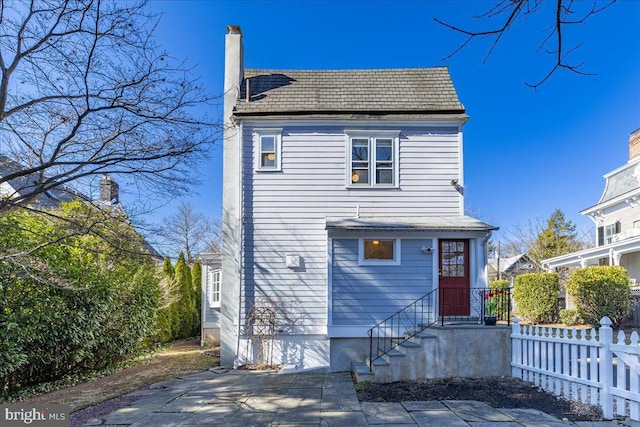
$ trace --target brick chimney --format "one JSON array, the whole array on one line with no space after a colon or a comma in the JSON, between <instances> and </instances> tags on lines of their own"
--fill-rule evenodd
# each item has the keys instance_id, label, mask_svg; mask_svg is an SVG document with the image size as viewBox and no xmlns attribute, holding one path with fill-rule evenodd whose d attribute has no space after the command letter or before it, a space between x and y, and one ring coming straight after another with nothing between
<instances>
[{"instance_id":1,"label":"brick chimney","mask_svg":"<svg viewBox=\"0 0 640 427\"><path fill-rule=\"evenodd\" d=\"M629 160L633 159L640 155L640 128L630 134L629 143Z\"/></svg>"},{"instance_id":2,"label":"brick chimney","mask_svg":"<svg viewBox=\"0 0 640 427\"><path fill-rule=\"evenodd\" d=\"M105 174L102 178L100 182L100 201L105 203L112 204L118 203L119 199L119 187L116 181L112 179L112 178Z\"/></svg>"}]
</instances>

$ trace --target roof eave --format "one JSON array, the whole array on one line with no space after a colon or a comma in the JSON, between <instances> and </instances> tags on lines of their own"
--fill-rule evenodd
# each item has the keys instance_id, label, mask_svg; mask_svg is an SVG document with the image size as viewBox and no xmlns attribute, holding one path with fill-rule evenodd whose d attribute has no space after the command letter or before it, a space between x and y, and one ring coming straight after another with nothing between
<instances>
[{"instance_id":1,"label":"roof eave","mask_svg":"<svg viewBox=\"0 0 640 427\"><path fill-rule=\"evenodd\" d=\"M380 225L358 226L330 226L326 225L326 230L331 231L333 230L338 231L380 231L403 232L441 231L444 232L467 232L478 231L482 232L495 231L499 230L499 227L487 226L489 227L449 227L419 226L388 226Z\"/></svg>"},{"instance_id":2,"label":"roof eave","mask_svg":"<svg viewBox=\"0 0 640 427\"><path fill-rule=\"evenodd\" d=\"M307 110L285 111L234 111L233 115L239 117L268 116L295 116L318 115L326 115L330 116L337 115L366 116L364 115L373 116L402 115L402 116L421 115L456 116L458 117L463 116L468 118L464 109L452 109L450 110Z\"/></svg>"}]
</instances>

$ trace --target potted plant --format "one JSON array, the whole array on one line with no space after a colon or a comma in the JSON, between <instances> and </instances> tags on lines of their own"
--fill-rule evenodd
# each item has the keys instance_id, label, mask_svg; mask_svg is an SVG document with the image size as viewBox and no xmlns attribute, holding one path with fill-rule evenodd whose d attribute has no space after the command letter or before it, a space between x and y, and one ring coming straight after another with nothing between
<instances>
[{"instance_id":1,"label":"potted plant","mask_svg":"<svg viewBox=\"0 0 640 427\"><path fill-rule=\"evenodd\" d=\"M500 289L497 290L492 290L484 293L484 323L491 326L496 325L497 321L498 295L504 292Z\"/></svg>"}]
</instances>

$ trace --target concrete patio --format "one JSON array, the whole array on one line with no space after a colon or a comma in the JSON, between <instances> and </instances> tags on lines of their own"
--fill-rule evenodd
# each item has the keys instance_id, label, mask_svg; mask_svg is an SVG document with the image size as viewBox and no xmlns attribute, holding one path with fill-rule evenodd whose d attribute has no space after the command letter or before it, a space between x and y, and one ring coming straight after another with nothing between
<instances>
[{"instance_id":1,"label":"concrete patio","mask_svg":"<svg viewBox=\"0 0 640 427\"><path fill-rule=\"evenodd\" d=\"M640 423L625 421L597 422L565 422L534 409L495 409L478 401L417 401L397 403L359 402L350 373L314 373L282 374L267 372L217 369L162 382L131 394L140 398L128 406L117 410L100 419L87 422L84 426L127 426L144 427L195 426L340 426L350 427L363 426L420 426L483 427L488 426L507 427L524 426L529 427L558 426L606 427L621 426L640 427Z\"/></svg>"}]
</instances>

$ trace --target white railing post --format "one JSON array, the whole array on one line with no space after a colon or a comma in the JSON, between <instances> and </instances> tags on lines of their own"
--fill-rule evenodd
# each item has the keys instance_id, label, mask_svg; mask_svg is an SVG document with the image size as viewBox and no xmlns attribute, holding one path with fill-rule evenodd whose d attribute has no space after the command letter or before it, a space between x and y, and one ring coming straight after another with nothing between
<instances>
[{"instance_id":1,"label":"white railing post","mask_svg":"<svg viewBox=\"0 0 640 427\"><path fill-rule=\"evenodd\" d=\"M600 403L604 419L613 419L613 399L611 393L611 389L613 386L613 360L611 348L613 341L612 321L606 316L600 320L599 338L601 354L599 359L601 378L600 377L601 386Z\"/></svg>"},{"instance_id":2,"label":"white railing post","mask_svg":"<svg viewBox=\"0 0 640 427\"><path fill-rule=\"evenodd\" d=\"M514 316L512 327L512 331L511 335L512 341L512 356L511 360L512 364L512 377L522 379L522 370L514 366L515 363L521 363L521 342L520 338L521 332L518 316Z\"/></svg>"}]
</instances>

